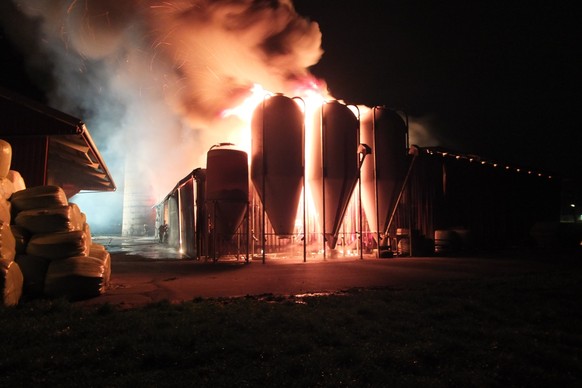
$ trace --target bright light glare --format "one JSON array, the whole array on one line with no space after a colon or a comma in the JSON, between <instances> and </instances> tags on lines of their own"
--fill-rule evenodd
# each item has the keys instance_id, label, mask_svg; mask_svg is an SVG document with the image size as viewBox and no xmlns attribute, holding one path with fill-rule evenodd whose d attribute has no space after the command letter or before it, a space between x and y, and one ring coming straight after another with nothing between
<instances>
[{"instance_id":1,"label":"bright light glare","mask_svg":"<svg viewBox=\"0 0 582 388\"><path fill-rule=\"evenodd\" d=\"M313 79L307 79L295 86L294 91L294 95L286 95L294 100L304 114L304 120L305 162L307 166L311 165L311 159L313 144L313 131L315 131L314 124L322 106L328 101L333 99L327 92L324 86ZM260 84L254 84L249 93L242 103L237 106L223 111L221 115L224 118L236 118L242 122L241 131L246 132L236 143L237 147L251 154L251 125L254 112L263 102L276 94L265 89ZM302 195L301 203L305 203L307 214L317 220L319 218L309 182L307 179ZM354 115L359 118L359 114L370 108L362 106L358 107L347 105ZM294 225L299 229L303 224L303 220L298 211L298 217ZM313 221L316 225L319 222Z\"/></svg>"},{"instance_id":2,"label":"bright light glare","mask_svg":"<svg viewBox=\"0 0 582 388\"><path fill-rule=\"evenodd\" d=\"M274 94L266 90L259 84L254 84L250 91L250 95L239 105L235 107L228 109L224 110L221 115L224 118L231 116L235 116L247 123L251 123L252 116L255 109L264 99Z\"/></svg>"}]
</instances>

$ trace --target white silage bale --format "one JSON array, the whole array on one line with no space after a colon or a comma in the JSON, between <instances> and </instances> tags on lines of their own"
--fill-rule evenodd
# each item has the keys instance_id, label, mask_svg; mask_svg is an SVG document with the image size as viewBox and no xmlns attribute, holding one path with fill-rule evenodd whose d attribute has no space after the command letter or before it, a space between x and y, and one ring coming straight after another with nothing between
<instances>
[{"instance_id":1,"label":"white silage bale","mask_svg":"<svg viewBox=\"0 0 582 388\"><path fill-rule=\"evenodd\" d=\"M26 249L26 254L36 256L46 257L53 260L76 256L88 256L90 245L88 245L89 240L84 231L72 231L70 232L59 232L47 234L39 234L31 236Z\"/></svg>"},{"instance_id":2,"label":"white silage bale","mask_svg":"<svg viewBox=\"0 0 582 388\"><path fill-rule=\"evenodd\" d=\"M23 228L14 224L10 225L13 236L15 240L15 247L16 255L25 254L26 250L26 247L31 236L29 232Z\"/></svg>"},{"instance_id":3,"label":"white silage bale","mask_svg":"<svg viewBox=\"0 0 582 388\"><path fill-rule=\"evenodd\" d=\"M15 257L15 261L19 266L23 276L23 285L22 296L30 298L36 298L44 296L44 290L45 280L50 259L41 257L21 254L19 254Z\"/></svg>"},{"instance_id":4,"label":"white silage bale","mask_svg":"<svg viewBox=\"0 0 582 388\"><path fill-rule=\"evenodd\" d=\"M12 158L12 149L11 144L6 141L0 138L0 178L5 178L10 170Z\"/></svg>"},{"instance_id":5,"label":"white silage bale","mask_svg":"<svg viewBox=\"0 0 582 388\"><path fill-rule=\"evenodd\" d=\"M20 173L19 172L14 170L10 170L8 173L7 178L8 179L13 183L14 191L15 192L20 191L26 189L26 185L24 180Z\"/></svg>"},{"instance_id":6,"label":"white silage bale","mask_svg":"<svg viewBox=\"0 0 582 388\"><path fill-rule=\"evenodd\" d=\"M102 294L106 291L105 268L103 261L99 258L88 256L79 256L75 257L70 257L60 260L53 260L49 264L45 281L45 294L52 297L65 297L71 300L78 300L97 296Z\"/></svg>"},{"instance_id":7,"label":"white silage bale","mask_svg":"<svg viewBox=\"0 0 582 388\"><path fill-rule=\"evenodd\" d=\"M90 248L92 245L92 237L91 233L90 226L88 223L84 222L82 225L82 229L85 234L87 241L87 246Z\"/></svg>"},{"instance_id":8,"label":"white silage bale","mask_svg":"<svg viewBox=\"0 0 582 388\"><path fill-rule=\"evenodd\" d=\"M91 251L102 251L106 250L105 246L101 244L97 243L92 243L91 248L90 246Z\"/></svg>"},{"instance_id":9,"label":"white silage bale","mask_svg":"<svg viewBox=\"0 0 582 388\"><path fill-rule=\"evenodd\" d=\"M27 210L38 209L56 208L69 205L68 200L64 191L61 187L53 185L47 185L45 186L37 186L14 192L11 198L11 202L17 213L18 212Z\"/></svg>"},{"instance_id":10,"label":"white silage bale","mask_svg":"<svg viewBox=\"0 0 582 388\"><path fill-rule=\"evenodd\" d=\"M44 234L69 231L82 230L84 225L82 219L80 208L75 204L68 204L70 205L53 208L25 210L18 213L15 218L14 223L28 231L32 234Z\"/></svg>"},{"instance_id":11,"label":"white silage bale","mask_svg":"<svg viewBox=\"0 0 582 388\"><path fill-rule=\"evenodd\" d=\"M89 255L90 257L94 257L99 259L103 263L104 271L103 277L105 282L105 285L108 286L110 282L111 272L111 258L110 253L106 250L104 246L99 244L92 244L90 248Z\"/></svg>"},{"instance_id":12,"label":"white silage bale","mask_svg":"<svg viewBox=\"0 0 582 388\"><path fill-rule=\"evenodd\" d=\"M16 244L15 239L12 232L10 224L0 221L0 261L5 262L9 262L14 260L16 253Z\"/></svg>"},{"instance_id":13,"label":"white silage bale","mask_svg":"<svg viewBox=\"0 0 582 388\"><path fill-rule=\"evenodd\" d=\"M5 199L0 197L0 220L1 222L10 223L12 218L12 207L11 202Z\"/></svg>"},{"instance_id":14,"label":"white silage bale","mask_svg":"<svg viewBox=\"0 0 582 388\"><path fill-rule=\"evenodd\" d=\"M14 184L10 179L6 178L0 178L0 197L3 198L7 200L11 197L15 190Z\"/></svg>"},{"instance_id":15,"label":"white silage bale","mask_svg":"<svg viewBox=\"0 0 582 388\"><path fill-rule=\"evenodd\" d=\"M1 302L5 306L14 306L18 304L22 295L23 283L23 276L19 266L15 261L6 262L0 259L0 294L2 298Z\"/></svg>"}]
</instances>

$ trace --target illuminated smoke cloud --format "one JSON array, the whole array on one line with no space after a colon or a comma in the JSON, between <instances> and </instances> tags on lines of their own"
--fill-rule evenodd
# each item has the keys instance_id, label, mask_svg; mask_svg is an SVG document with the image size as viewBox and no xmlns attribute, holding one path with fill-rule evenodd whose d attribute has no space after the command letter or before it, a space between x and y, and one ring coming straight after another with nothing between
<instances>
[{"instance_id":1,"label":"illuminated smoke cloud","mask_svg":"<svg viewBox=\"0 0 582 388\"><path fill-rule=\"evenodd\" d=\"M453 143L448 142L442 136L438 136L435 128L439 127L435 123L435 118L431 116L427 116L423 117L409 117L409 143L412 145L417 145L421 147L428 147L448 144L450 145Z\"/></svg>"},{"instance_id":2,"label":"illuminated smoke cloud","mask_svg":"<svg viewBox=\"0 0 582 388\"><path fill-rule=\"evenodd\" d=\"M254 83L260 84L267 90L292 94L297 83L310 75L306 68L317 63L322 54L320 26L297 15L291 1L211 0L144 1L140 0L12 0L19 12L27 17L27 24L21 20L10 26L11 32L21 37L20 42L35 42L37 49L22 47L35 70L50 69L53 87L48 92L51 106L84 119L118 184L123 173L123 158L127 157L132 166L132 173L143 176L144 181L152 184L156 199L168 192L176 182L195 167L204 166L205 151L216 142L227 141L237 123L219 118L222 111L235 105L247 94ZM27 34L38 34L33 41Z\"/></svg>"}]
</instances>

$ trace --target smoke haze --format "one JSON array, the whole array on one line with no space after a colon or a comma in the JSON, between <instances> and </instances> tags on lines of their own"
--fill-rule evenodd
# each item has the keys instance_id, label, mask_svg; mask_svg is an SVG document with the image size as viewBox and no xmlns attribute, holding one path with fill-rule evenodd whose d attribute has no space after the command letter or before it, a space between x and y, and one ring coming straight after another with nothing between
<instances>
[{"instance_id":1,"label":"smoke haze","mask_svg":"<svg viewBox=\"0 0 582 388\"><path fill-rule=\"evenodd\" d=\"M217 142L232 141L236 143L241 123L234 118L222 119L221 112L238 104L256 83L271 91L292 94L299 83L310 76L307 68L318 62L322 54L320 29L317 24L299 16L290 1L208 0L145 1L141 0L14 0L13 15L4 15L5 27L27 58L31 73L44 74L49 78L42 81L51 106L84 120L118 185L122 187L125 161L132 164L132 174L140 174L145 184L152 186L156 200L168 193L176 182L196 167L204 166L206 150Z\"/></svg>"}]
</instances>

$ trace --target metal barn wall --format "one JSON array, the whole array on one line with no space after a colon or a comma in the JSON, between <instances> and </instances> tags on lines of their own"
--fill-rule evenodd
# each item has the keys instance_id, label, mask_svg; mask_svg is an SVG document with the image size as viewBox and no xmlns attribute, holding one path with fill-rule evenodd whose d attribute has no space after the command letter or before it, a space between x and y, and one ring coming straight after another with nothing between
<instances>
[{"instance_id":1,"label":"metal barn wall","mask_svg":"<svg viewBox=\"0 0 582 388\"><path fill-rule=\"evenodd\" d=\"M156 210L156 228L165 221L168 223L168 245L180 252L186 257L195 258L207 255L206 232L205 228L206 222L206 215L204 201L205 175L205 170L199 168L181 180L165 198L164 200L155 206Z\"/></svg>"},{"instance_id":2,"label":"metal barn wall","mask_svg":"<svg viewBox=\"0 0 582 388\"><path fill-rule=\"evenodd\" d=\"M190 179L179 188L179 208L181 216L180 223L181 223L180 230L181 247L183 254L189 257L196 257L196 248L195 211L194 179Z\"/></svg>"},{"instance_id":3,"label":"metal barn wall","mask_svg":"<svg viewBox=\"0 0 582 388\"><path fill-rule=\"evenodd\" d=\"M500 248L530 243L530 230L536 222L559 221L560 208L560 186L558 177L490 162L484 162L466 157L458 157L445 152L437 153L423 152L416 161L405 197L398 210L396 218L396 224L410 220L410 227L417 237L416 246L434 238L435 230L459 229L468 231L474 247L481 249Z\"/></svg>"},{"instance_id":4,"label":"metal barn wall","mask_svg":"<svg viewBox=\"0 0 582 388\"><path fill-rule=\"evenodd\" d=\"M178 191L175 191L172 195L168 197L166 206L167 208L168 220L167 218L168 230L168 245L169 245L177 250L180 250L180 215L179 200Z\"/></svg>"},{"instance_id":5,"label":"metal barn wall","mask_svg":"<svg viewBox=\"0 0 582 388\"><path fill-rule=\"evenodd\" d=\"M389 233L392 238L392 251L398 251L398 245L401 238L412 240L408 250L405 254L416 256L429 256L434 254L434 241L435 221L439 216L439 212L443 210L440 192L442 191L442 168L440 164L428 159L421 154L415 159L401 200L397 207ZM403 235L398 234L402 231Z\"/></svg>"},{"instance_id":6,"label":"metal barn wall","mask_svg":"<svg viewBox=\"0 0 582 388\"><path fill-rule=\"evenodd\" d=\"M400 255L429 256L435 253L435 232L444 230L465 231L470 238L472 248L484 250L523 245L531 242L530 231L537 222L558 222L560 213L560 178L516 168L453 155L447 152L434 152L430 149L422 149L415 160L404 192L395 214L390 230L391 250ZM210 257L245 253L245 244L250 241L249 255L260 256L263 251L276 257L301 256L305 239L309 257L317 253L321 246L321 237L312 226L308 216L306 227L307 236L303 236L303 226L297 226L293 235L283 238L277 236L264 213L258 194L251 189L248 223L244 222L233 238L231 245L224 245L217 250L208 235L208 217L205 210L208 205L204 199L204 180L200 178L202 169L198 169L198 181L191 176L181 181L157 210L166 212L170 229L170 245L191 257ZM353 200L341 228L337 252L357 249L358 244L356 240L360 210ZM364 216L363 241L365 254L370 254L374 244Z\"/></svg>"}]
</instances>

